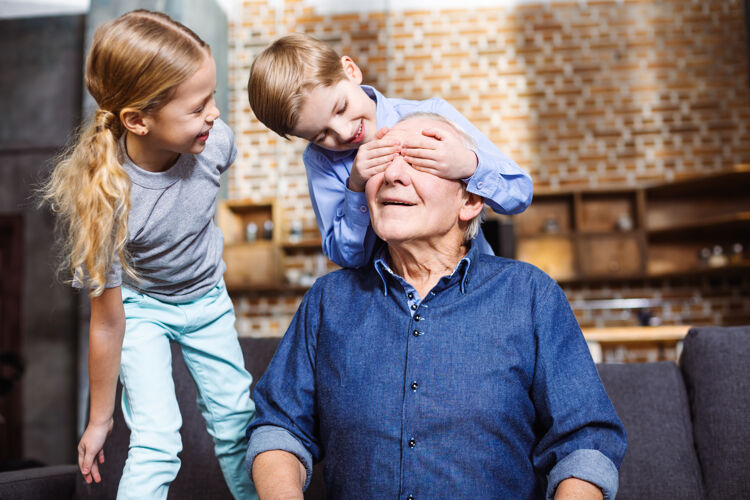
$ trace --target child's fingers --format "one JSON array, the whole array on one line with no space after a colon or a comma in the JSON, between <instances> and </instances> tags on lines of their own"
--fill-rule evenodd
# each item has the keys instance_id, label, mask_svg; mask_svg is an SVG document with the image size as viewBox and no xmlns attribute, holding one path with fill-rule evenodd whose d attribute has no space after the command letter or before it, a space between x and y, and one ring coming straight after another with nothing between
<instances>
[{"instance_id":1,"label":"child's fingers","mask_svg":"<svg viewBox=\"0 0 750 500\"><path fill-rule=\"evenodd\" d=\"M98 460L100 464L103 464L105 461L104 453L103 450L101 450L98 455Z\"/></svg>"},{"instance_id":2,"label":"child's fingers","mask_svg":"<svg viewBox=\"0 0 750 500\"><path fill-rule=\"evenodd\" d=\"M417 157L405 156L405 159L413 168L430 173L435 173L439 171L439 163L435 160Z\"/></svg>"},{"instance_id":3,"label":"child's fingers","mask_svg":"<svg viewBox=\"0 0 750 500\"><path fill-rule=\"evenodd\" d=\"M382 127L382 128L378 130L375 137L377 138L375 139L381 139L386 135L389 130L389 128L387 127Z\"/></svg>"},{"instance_id":4,"label":"child's fingers","mask_svg":"<svg viewBox=\"0 0 750 500\"><path fill-rule=\"evenodd\" d=\"M101 476L99 472L98 464L95 460L92 465L91 472L91 478L92 476L94 482L97 483L101 482Z\"/></svg>"},{"instance_id":5,"label":"child's fingers","mask_svg":"<svg viewBox=\"0 0 750 500\"><path fill-rule=\"evenodd\" d=\"M437 150L418 147L405 147L407 148L402 148L401 153L403 156L433 160L438 160L439 156L439 152Z\"/></svg>"},{"instance_id":6,"label":"child's fingers","mask_svg":"<svg viewBox=\"0 0 750 500\"><path fill-rule=\"evenodd\" d=\"M388 164L388 162L387 162L371 167L367 172L368 180L372 177L382 172L387 168Z\"/></svg>"},{"instance_id":7,"label":"child's fingers","mask_svg":"<svg viewBox=\"0 0 750 500\"><path fill-rule=\"evenodd\" d=\"M431 137L437 140L444 140L445 136L444 132L438 129L430 128L422 130L422 135L426 136L427 137Z\"/></svg>"},{"instance_id":8,"label":"child's fingers","mask_svg":"<svg viewBox=\"0 0 750 500\"><path fill-rule=\"evenodd\" d=\"M367 173L371 176L374 169L378 171L374 173L378 173L383 170L392 162L396 155L397 154L393 154L385 156L376 158L367 163L365 169Z\"/></svg>"},{"instance_id":9,"label":"child's fingers","mask_svg":"<svg viewBox=\"0 0 750 500\"><path fill-rule=\"evenodd\" d=\"M368 149L364 155L365 157L369 159L390 155L398 153L400 149L399 145L388 145L384 146L378 147Z\"/></svg>"},{"instance_id":10,"label":"child's fingers","mask_svg":"<svg viewBox=\"0 0 750 500\"><path fill-rule=\"evenodd\" d=\"M85 445L81 444L79 447L79 467L81 471L84 476L90 474L94 461L95 455L91 453Z\"/></svg>"},{"instance_id":11,"label":"child's fingers","mask_svg":"<svg viewBox=\"0 0 750 500\"><path fill-rule=\"evenodd\" d=\"M402 149L421 149L432 150L436 149L440 147L441 143L433 138L425 137L423 138L415 139L413 138L403 144Z\"/></svg>"}]
</instances>

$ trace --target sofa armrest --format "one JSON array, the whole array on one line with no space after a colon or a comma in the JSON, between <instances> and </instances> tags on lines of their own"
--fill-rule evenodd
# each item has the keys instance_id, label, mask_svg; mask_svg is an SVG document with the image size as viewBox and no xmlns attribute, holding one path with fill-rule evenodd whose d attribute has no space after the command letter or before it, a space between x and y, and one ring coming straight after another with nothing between
<instances>
[{"instance_id":1,"label":"sofa armrest","mask_svg":"<svg viewBox=\"0 0 750 500\"><path fill-rule=\"evenodd\" d=\"M75 465L59 465L34 468L0 473L0 498L12 498L16 500L69 500L73 498L76 476L79 468Z\"/></svg>"}]
</instances>

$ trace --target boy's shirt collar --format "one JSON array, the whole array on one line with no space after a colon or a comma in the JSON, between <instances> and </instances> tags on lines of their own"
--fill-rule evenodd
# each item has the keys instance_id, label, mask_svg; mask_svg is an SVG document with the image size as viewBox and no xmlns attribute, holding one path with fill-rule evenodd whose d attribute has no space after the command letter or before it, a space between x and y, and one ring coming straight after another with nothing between
<instances>
[{"instance_id":1,"label":"boy's shirt collar","mask_svg":"<svg viewBox=\"0 0 750 500\"><path fill-rule=\"evenodd\" d=\"M376 125L378 130L385 126L390 127L399 120L400 116L398 112L391 102L385 96L372 86L366 85L361 85L362 90L372 99L376 102Z\"/></svg>"}]
</instances>

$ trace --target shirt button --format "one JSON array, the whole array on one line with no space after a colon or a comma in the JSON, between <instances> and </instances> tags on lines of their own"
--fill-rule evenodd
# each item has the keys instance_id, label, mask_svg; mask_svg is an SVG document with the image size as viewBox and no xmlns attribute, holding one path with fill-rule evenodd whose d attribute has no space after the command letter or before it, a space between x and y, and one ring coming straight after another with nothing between
<instances>
[{"instance_id":1,"label":"shirt button","mask_svg":"<svg viewBox=\"0 0 750 500\"><path fill-rule=\"evenodd\" d=\"M477 188L480 189L482 189L484 187L484 183L481 181L480 180L477 184Z\"/></svg>"},{"instance_id":2,"label":"shirt button","mask_svg":"<svg viewBox=\"0 0 750 500\"><path fill-rule=\"evenodd\" d=\"M408 299L410 299L410 300L414 298L414 296L413 292L409 292L408 295Z\"/></svg>"},{"instance_id":3,"label":"shirt button","mask_svg":"<svg viewBox=\"0 0 750 500\"><path fill-rule=\"evenodd\" d=\"M414 448L416 444L416 442L414 438L411 438L408 442L408 444L410 448Z\"/></svg>"},{"instance_id":4,"label":"shirt button","mask_svg":"<svg viewBox=\"0 0 750 500\"><path fill-rule=\"evenodd\" d=\"M420 335L420 331L419 331L415 329L416 330L413 330L412 334L414 337L418 337Z\"/></svg>"},{"instance_id":5,"label":"shirt button","mask_svg":"<svg viewBox=\"0 0 750 500\"><path fill-rule=\"evenodd\" d=\"M406 498L406 500L415 500L415 497L412 495L408 495Z\"/></svg>"},{"instance_id":6,"label":"shirt button","mask_svg":"<svg viewBox=\"0 0 750 500\"><path fill-rule=\"evenodd\" d=\"M420 315L421 314L416 314L414 317L414 318L416 321L420 321L422 319Z\"/></svg>"},{"instance_id":7,"label":"shirt button","mask_svg":"<svg viewBox=\"0 0 750 500\"><path fill-rule=\"evenodd\" d=\"M416 310L418 306L415 304L413 304L410 306L412 310Z\"/></svg>"},{"instance_id":8,"label":"shirt button","mask_svg":"<svg viewBox=\"0 0 750 500\"><path fill-rule=\"evenodd\" d=\"M366 213L367 211L368 210L366 205L362 205L361 207L360 205L360 210L362 213Z\"/></svg>"},{"instance_id":9,"label":"shirt button","mask_svg":"<svg viewBox=\"0 0 750 500\"><path fill-rule=\"evenodd\" d=\"M411 388L414 392L415 391L418 389L418 382L414 381L411 384Z\"/></svg>"}]
</instances>

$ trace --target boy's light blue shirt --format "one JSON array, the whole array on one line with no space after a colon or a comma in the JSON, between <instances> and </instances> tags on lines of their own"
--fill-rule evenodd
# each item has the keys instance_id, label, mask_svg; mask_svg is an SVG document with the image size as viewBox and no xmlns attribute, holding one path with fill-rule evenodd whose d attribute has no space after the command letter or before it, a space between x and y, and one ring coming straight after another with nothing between
<instances>
[{"instance_id":1,"label":"boy's light blue shirt","mask_svg":"<svg viewBox=\"0 0 750 500\"><path fill-rule=\"evenodd\" d=\"M354 192L346 187L357 150L338 152L327 150L310 143L305 150L303 157L306 169L309 191L321 234L323 251L334 262L344 267L360 267L369 261L378 240L370 225L369 211L364 193ZM422 101L387 98L373 87L362 85L362 89L376 102L377 128L392 127L401 117L416 112L433 112L441 115L457 124L474 139L477 145L478 166L474 174L466 180L468 191L480 195L495 212L502 214L513 214L521 212L527 208L532 199L532 182L530 176L502 152L461 114L444 99L434 98Z\"/></svg>"}]
</instances>

